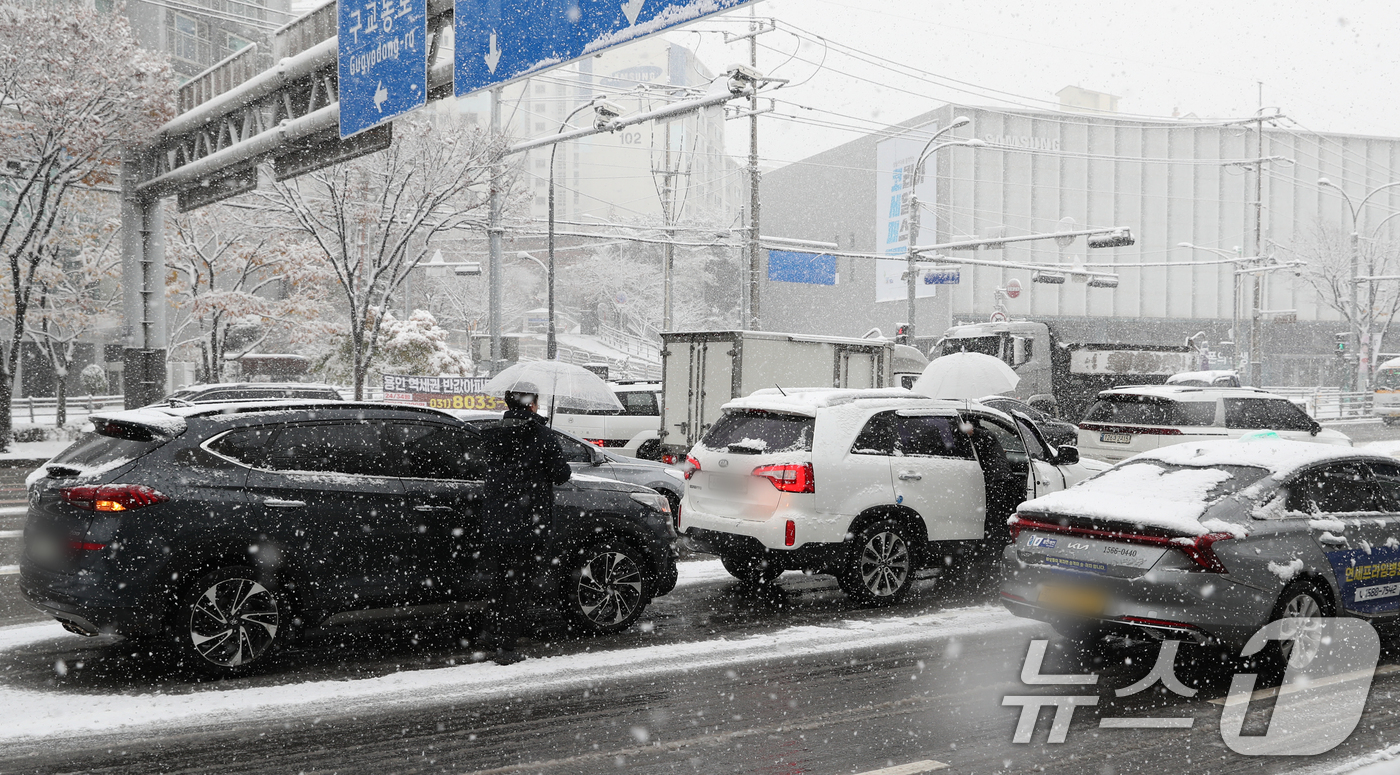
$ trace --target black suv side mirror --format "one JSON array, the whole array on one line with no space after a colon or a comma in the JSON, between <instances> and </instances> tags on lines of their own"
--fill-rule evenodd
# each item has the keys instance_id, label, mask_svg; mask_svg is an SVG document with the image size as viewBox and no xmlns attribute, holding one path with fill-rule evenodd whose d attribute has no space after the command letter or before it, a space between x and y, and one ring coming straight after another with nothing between
<instances>
[{"instance_id":1,"label":"black suv side mirror","mask_svg":"<svg viewBox=\"0 0 1400 775\"><path fill-rule=\"evenodd\" d=\"M1056 453L1054 461L1055 465L1073 465L1079 463L1080 459L1080 455L1077 447L1071 446L1063 446L1056 448Z\"/></svg>"},{"instance_id":2,"label":"black suv side mirror","mask_svg":"<svg viewBox=\"0 0 1400 775\"><path fill-rule=\"evenodd\" d=\"M1322 425L1315 420L1311 420L1310 430L1310 434L1314 436L1318 435L1322 429Z\"/></svg>"},{"instance_id":3,"label":"black suv side mirror","mask_svg":"<svg viewBox=\"0 0 1400 775\"><path fill-rule=\"evenodd\" d=\"M590 465L595 467L607 462L607 458L602 450L589 443Z\"/></svg>"}]
</instances>

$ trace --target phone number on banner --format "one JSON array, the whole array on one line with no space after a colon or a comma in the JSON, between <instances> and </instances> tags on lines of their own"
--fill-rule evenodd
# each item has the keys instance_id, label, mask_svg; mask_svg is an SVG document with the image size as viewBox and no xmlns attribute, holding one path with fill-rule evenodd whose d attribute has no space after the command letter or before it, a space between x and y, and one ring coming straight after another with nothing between
<instances>
[{"instance_id":1,"label":"phone number on banner","mask_svg":"<svg viewBox=\"0 0 1400 775\"><path fill-rule=\"evenodd\" d=\"M441 394L385 392L385 402L414 405L442 409L502 411L506 408L505 402L493 396L478 393L445 395Z\"/></svg>"}]
</instances>

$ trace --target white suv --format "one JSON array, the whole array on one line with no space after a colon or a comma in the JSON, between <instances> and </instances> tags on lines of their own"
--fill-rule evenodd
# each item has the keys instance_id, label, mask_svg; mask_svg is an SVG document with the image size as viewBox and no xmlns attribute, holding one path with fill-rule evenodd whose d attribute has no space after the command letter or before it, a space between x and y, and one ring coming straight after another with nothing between
<instances>
[{"instance_id":1,"label":"white suv","mask_svg":"<svg viewBox=\"0 0 1400 775\"><path fill-rule=\"evenodd\" d=\"M1046 444L1030 422L972 402L936 400L900 389L763 390L724 405L722 415L689 454L689 473L679 525L695 548L718 555L732 574L752 584L768 582L786 569L835 574L844 592L868 604L893 603L905 595L920 567L943 565L943 558L1009 538L1004 522L1022 500L1065 488L1108 466L1079 460L1074 448L1055 449ZM960 426L974 419L983 430L973 439ZM984 467L997 478L989 489L984 481ZM1000 448L1001 461L986 452Z\"/></svg>"},{"instance_id":2,"label":"white suv","mask_svg":"<svg viewBox=\"0 0 1400 775\"><path fill-rule=\"evenodd\" d=\"M1254 388L1193 387L1178 385L1155 385L1118 388L1101 392L1079 425L1078 446L1083 455L1115 463L1142 452L1189 441L1238 438L1252 432L1271 431L1287 439L1351 446L1350 438L1335 430L1325 429L1287 398Z\"/></svg>"}]
</instances>

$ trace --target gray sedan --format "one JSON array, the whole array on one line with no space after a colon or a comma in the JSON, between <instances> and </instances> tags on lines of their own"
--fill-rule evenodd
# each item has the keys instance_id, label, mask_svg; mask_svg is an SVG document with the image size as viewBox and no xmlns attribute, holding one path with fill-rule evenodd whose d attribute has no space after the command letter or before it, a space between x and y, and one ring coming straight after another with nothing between
<instances>
[{"instance_id":1,"label":"gray sedan","mask_svg":"<svg viewBox=\"0 0 1400 775\"><path fill-rule=\"evenodd\" d=\"M1295 638L1272 644L1274 658L1302 668L1316 656L1324 638L1317 617L1352 615L1373 620L1400 615L1400 464L1393 458L1343 448L1267 438L1187 443L1138 455L1070 489L1023 503L1012 520L1013 544L1005 548L1001 602L1016 615L1048 621L1067 637L1097 643L1106 636L1186 640L1238 649L1263 625L1278 618L1298 621L1289 631Z\"/></svg>"},{"instance_id":2,"label":"gray sedan","mask_svg":"<svg viewBox=\"0 0 1400 775\"><path fill-rule=\"evenodd\" d=\"M576 474L596 476L651 488L666 497L669 502L673 519L678 519L686 476L682 469L659 462L629 457L610 452L565 431L554 428L566 458ZM499 420L503 414L499 412L460 410L449 412L469 424L480 424Z\"/></svg>"}]
</instances>

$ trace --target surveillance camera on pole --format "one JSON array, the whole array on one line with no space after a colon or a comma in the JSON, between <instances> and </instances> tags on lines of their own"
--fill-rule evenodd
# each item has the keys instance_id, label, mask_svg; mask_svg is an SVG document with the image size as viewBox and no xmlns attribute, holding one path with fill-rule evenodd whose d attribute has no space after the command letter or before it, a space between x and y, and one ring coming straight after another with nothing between
<instances>
[{"instance_id":1,"label":"surveillance camera on pole","mask_svg":"<svg viewBox=\"0 0 1400 775\"><path fill-rule=\"evenodd\" d=\"M764 79L764 74L750 66L740 63L730 64L724 73L729 76L727 87L730 93L736 96L750 95L757 87L758 83Z\"/></svg>"},{"instance_id":2,"label":"surveillance camera on pole","mask_svg":"<svg viewBox=\"0 0 1400 775\"><path fill-rule=\"evenodd\" d=\"M592 105L595 112L594 127L600 131L611 131L611 124L627 112L624 108L616 103L606 100L601 100Z\"/></svg>"}]
</instances>

